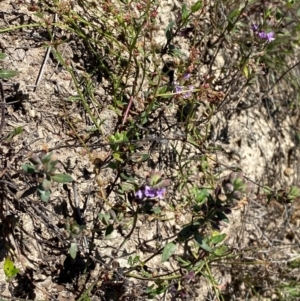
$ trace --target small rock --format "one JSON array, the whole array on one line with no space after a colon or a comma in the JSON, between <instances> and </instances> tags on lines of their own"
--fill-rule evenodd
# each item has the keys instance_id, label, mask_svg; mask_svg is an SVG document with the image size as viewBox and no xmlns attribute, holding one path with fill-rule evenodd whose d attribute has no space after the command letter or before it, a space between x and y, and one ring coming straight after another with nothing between
<instances>
[{"instance_id":1,"label":"small rock","mask_svg":"<svg viewBox=\"0 0 300 301\"><path fill-rule=\"evenodd\" d=\"M290 168L286 168L284 171L284 175L287 177L289 177L293 175L294 174L294 170Z\"/></svg>"}]
</instances>

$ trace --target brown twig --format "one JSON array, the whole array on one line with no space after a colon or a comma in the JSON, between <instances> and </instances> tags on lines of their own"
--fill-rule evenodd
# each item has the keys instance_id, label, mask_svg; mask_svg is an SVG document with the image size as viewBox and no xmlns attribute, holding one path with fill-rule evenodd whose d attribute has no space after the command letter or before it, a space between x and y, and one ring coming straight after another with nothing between
<instances>
[{"instance_id":1,"label":"brown twig","mask_svg":"<svg viewBox=\"0 0 300 301\"><path fill-rule=\"evenodd\" d=\"M131 96L127 107L123 118L122 125L122 127L125 123L127 119L128 115L129 112L132 105L133 97Z\"/></svg>"},{"instance_id":2,"label":"brown twig","mask_svg":"<svg viewBox=\"0 0 300 301\"><path fill-rule=\"evenodd\" d=\"M3 87L1 79L0 81L0 88L1 100L0 105L1 109L1 113L0 130L0 136L2 132L5 124L5 101Z\"/></svg>"}]
</instances>

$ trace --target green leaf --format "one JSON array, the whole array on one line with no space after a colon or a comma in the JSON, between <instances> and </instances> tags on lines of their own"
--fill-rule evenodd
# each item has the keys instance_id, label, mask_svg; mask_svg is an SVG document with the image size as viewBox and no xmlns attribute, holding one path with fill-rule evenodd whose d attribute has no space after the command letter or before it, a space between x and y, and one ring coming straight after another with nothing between
<instances>
[{"instance_id":1,"label":"green leaf","mask_svg":"<svg viewBox=\"0 0 300 301\"><path fill-rule=\"evenodd\" d=\"M129 256L128 260L128 264L131 266L133 266L139 262L140 258L138 255L137 256L136 255L133 259L132 256Z\"/></svg>"},{"instance_id":2,"label":"green leaf","mask_svg":"<svg viewBox=\"0 0 300 301\"><path fill-rule=\"evenodd\" d=\"M56 166L58 162L58 160L53 160L52 162L52 160L48 162L47 165L47 171L45 171L49 174L53 173L56 169Z\"/></svg>"},{"instance_id":3,"label":"green leaf","mask_svg":"<svg viewBox=\"0 0 300 301\"><path fill-rule=\"evenodd\" d=\"M273 189L267 186L263 186L263 190L265 194L270 195L272 194L273 190Z\"/></svg>"},{"instance_id":4,"label":"green leaf","mask_svg":"<svg viewBox=\"0 0 300 301\"><path fill-rule=\"evenodd\" d=\"M73 102L80 101L81 99L82 98L78 95L74 95L76 96L69 96L66 100L66 101Z\"/></svg>"},{"instance_id":5,"label":"green leaf","mask_svg":"<svg viewBox=\"0 0 300 301\"><path fill-rule=\"evenodd\" d=\"M134 191L135 186L133 184L126 182L124 182L120 184L121 188L121 191L126 193L127 192Z\"/></svg>"},{"instance_id":6,"label":"green leaf","mask_svg":"<svg viewBox=\"0 0 300 301\"><path fill-rule=\"evenodd\" d=\"M235 21L236 21L236 19L239 15L240 14L240 10L238 9L236 9L230 12L227 21L228 19L227 31L229 32L233 30Z\"/></svg>"},{"instance_id":7,"label":"green leaf","mask_svg":"<svg viewBox=\"0 0 300 301\"><path fill-rule=\"evenodd\" d=\"M237 178L235 179L234 179L233 183L234 189L235 192L236 190L241 192L245 192L246 188L246 185L244 181L242 180L244 179Z\"/></svg>"},{"instance_id":8,"label":"green leaf","mask_svg":"<svg viewBox=\"0 0 300 301\"><path fill-rule=\"evenodd\" d=\"M6 58L8 56L4 53L0 53L0 60L2 60Z\"/></svg>"},{"instance_id":9,"label":"green leaf","mask_svg":"<svg viewBox=\"0 0 300 301\"><path fill-rule=\"evenodd\" d=\"M47 154L41 159L44 164L47 164L51 161L52 157L53 154L51 152Z\"/></svg>"},{"instance_id":10,"label":"green leaf","mask_svg":"<svg viewBox=\"0 0 300 301\"><path fill-rule=\"evenodd\" d=\"M51 181L45 178L42 183L41 186L42 190L46 191L50 190L51 186Z\"/></svg>"},{"instance_id":11,"label":"green leaf","mask_svg":"<svg viewBox=\"0 0 300 301\"><path fill-rule=\"evenodd\" d=\"M202 5L202 1L197 1L193 6L192 4L191 11L194 13L201 9Z\"/></svg>"},{"instance_id":12,"label":"green leaf","mask_svg":"<svg viewBox=\"0 0 300 301\"><path fill-rule=\"evenodd\" d=\"M150 210L155 214L161 214L162 212L161 208L159 207L154 207Z\"/></svg>"},{"instance_id":13,"label":"green leaf","mask_svg":"<svg viewBox=\"0 0 300 301\"><path fill-rule=\"evenodd\" d=\"M172 30L175 24L175 22L173 21L171 21L166 28L165 33L167 40L171 40L172 38Z\"/></svg>"},{"instance_id":14,"label":"green leaf","mask_svg":"<svg viewBox=\"0 0 300 301\"><path fill-rule=\"evenodd\" d=\"M189 14L187 7L186 3L185 5L184 3L182 6L182 18L181 16L183 22L186 18L187 20L187 18Z\"/></svg>"},{"instance_id":15,"label":"green leaf","mask_svg":"<svg viewBox=\"0 0 300 301\"><path fill-rule=\"evenodd\" d=\"M46 202L49 201L51 193L51 191L49 190L45 191L40 185L37 189L37 193L39 197L40 197L42 201Z\"/></svg>"},{"instance_id":16,"label":"green leaf","mask_svg":"<svg viewBox=\"0 0 300 301\"><path fill-rule=\"evenodd\" d=\"M78 251L77 247L77 243L73 242L70 244L69 252L70 256L74 259L76 258L77 252Z\"/></svg>"},{"instance_id":17,"label":"green leaf","mask_svg":"<svg viewBox=\"0 0 300 301\"><path fill-rule=\"evenodd\" d=\"M299 196L300 195L300 191L296 186L292 186L289 191L288 193L288 197L292 200Z\"/></svg>"},{"instance_id":18,"label":"green leaf","mask_svg":"<svg viewBox=\"0 0 300 301\"><path fill-rule=\"evenodd\" d=\"M35 167L34 165L30 164L22 164L22 166L21 166L24 171L30 174L34 174L36 172Z\"/></svg>"},{"instance_id":19,"label":"green leaf","mask_svg":"<svg viewBox=\"0 0 300 301\"><path fill-rule=\"evenodd\" d=\"M192 190L194 195L195 200L197 204L197 205L201 205L205 203L209 195L209 193L207 189L200 189L196 187L195 186Z\"/></svg>"},{"instance_id":20,"label":"green leaf","mask_svg":"<svg viewBox=\"0 0 300 301\"><path fill-rule=\"evenodd\" d=\"M73 181L73 179L70 175L66 174L53 174L55 175L51 175L51 179L54 181L55 181L59 183L68 183Z\"/></svg>"},{"instance_id":21,"label":"green leaf","mask_svg":"<svg viewBox=\"0 0 300 301\"><path fill-rule=\"evenodd\" d=\"M116 161L123 162L123 160L120 155L120 153L116 152L114 154L113 152L113 157Z\"/></svg>"},{"instance_id":22,"label":"green leaf","mask_svg":"<svg viewBox=\"0 0 300 301\"><path fill-rule=\"evenodd\" d=\"M226 253L228 249L227 246L223 245L214 250L214 255L218 256L222 256Z\"/></svg>"},{"instance_id":23,"label":"green leaf","mask_svg":"<svg viewBox=\"0 0 300 301\"><path fill-rule=\"evenodd\" d=\"M176 250L176 246L175 244L170 242L166 244L163 250L162 255L161 261L164 262L165 262L174 254Z\"/></svg>"},{"instance_id":24,"label":"green leaf","mask_svg":"<svg viewBox=\"0 0 300 301\"><path fill-rule=\"evenodd\" d=\"M148 300L153 299L159 295L165 292L168 288L168 286L163 284L159 285L157 286L159 287L154 287L154 284L152 285L151 286L146 288L146 292L147 294ZM148 277L151 278L151 277L152 276Z\"/></svg>"},{"instance_id":25,"label":"green leaf","mask_svg":"<svg viewBox=\"0 0 300 301\"><path fill-rule=\"evenodd\" d=\"M4 266L3 267L6 278L6 281L10 281L13 278L18 274L19 270L18 268L15 268L14 262L8 257L6 257L4 262Z\"/></svg>"},{"instance_id":26,"label":"green leaf","mask_svg":"<svg viewBox=\"0 0 300 301\"><path fill-rule=\"evenodd\" d=\"M0 79L7 79L15 76L18 75L19 72L18 71L8 70L3 69L1 70L0 71Z\"/></svg>"},{"instance_id":27,"label":"green leaf","mask_svg":"<svg viewBox=\"0 0 300 301\"><path fill-rule=\"evenodd\" d=\"M244 65L243 69L242 67L242 71L244 75L246 78L247 79L249 79L250 71L249 67L247 65Z\"/></svg>"},{"instance_id":28,"label":"green leaf","mask_svg":"<svg viewBox=\"0 0 300 301\"><path fill-rule=\"evenodd\" d=\"M187 260L185 260L180 257L178 257L178 261L179 261L181 266L183 267L187 267L187 266L191 265L191 262Z\"/></svg>"},{"instance_id":29,"label":"green leaf","mask_svg":"<svg viewBox=\"0 0 300 301\"><path fill-rule=\"evenodd\" d=\"M210 239L210 243L212 244L216 244L221 242L225 239L226 235L227 234L217 234L219 235L215 235Z\"/></svg>"},{"instance_id":30,"label":"green leaf","mask_svg":"<svg viewBox=\"0 0 300 301\"><path fill-rule=\"evenodd\" d=\"M197 231L194 235L194 237L196 241L199 245L201 248L210 253L214 252L213 251L213 250L200 235Z\"/></svg>"},{"instance_id":31,"label":"green leaf","mask_svg":"<svg viewBox=\"0 0 300 301\"><path fill-rule=\"evenodd\" d=\"M109 223L110 216L109 214L99 213L98 216L99 220L106 225L110 224Z\"/></svg>"},{"instance_id":32,"label":"green leaf","mask_svg":"<svg viewBox=\"0 0 300 301\"><path fill-rule=\"evenodd\" d=\"M17 127L9 133L7 138L6 138L8 142L14 137L22 133L23 131L23 127Z\"/></svg>"},{"instance_id":33,"label":"green leaf","mask_svg":"<svg viewBox=\"0 0 300 301\"><path fill-rule=\"evenodd\" d=\"M105 235L106 237L110 235L114 230L114 229L113 225L108 225L107 229L106 227Z\"/></svg>"}]
</instances>

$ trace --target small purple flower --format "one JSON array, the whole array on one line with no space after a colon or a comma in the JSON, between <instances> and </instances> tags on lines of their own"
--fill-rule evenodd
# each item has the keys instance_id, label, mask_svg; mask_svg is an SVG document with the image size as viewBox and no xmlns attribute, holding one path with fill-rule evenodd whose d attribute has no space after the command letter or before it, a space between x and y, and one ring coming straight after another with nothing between
<instances>
[{"instance_id":1,"label":"small purple flower","mask_svg":"<svg viewBox=\"0 0 300 301\"><path fill-rule=\"evenodd\" d=\"M187 283L191 282L195 277L195 272L193 271L191 271L187 273L183 278L183 279L187 281Z\"/></svg>"},{"instance_id":2,"label":"small purple flower","mask_svg":"<svg viewBox=\"0 0 300 301\"><path fill-rule=\"evenodd\" d=\"M189 91L184 94L183 97L184 98L186 99L191 97L192 96L192 92L191 91L195 88L191 85L187 88L189 88Z\"/></svg>"},{"instance_id":3,"label":"small purple flower","mask_svg":"<svg viewBox=\"0 0 300 301\"><path fill-rule=\"evenodd\" d=\"M144 191L145 196L149 198L154 198L156 195L156 190L153 188L149 186L145 186Z\"/></svg>"},{"instance_id":4,"label":"small purple flower","mask_svg":"<svg viewBox=\"0 0 300 301\"><path fill-rule=\"evenodd\" d=\"M141 199L146 198L154 198L158 197L159 199L163 199L164 195L166 191L166 188L157 188L146 185L141 188L135 193L135 197L141 200Z\"/></svg>"},{"instance_id":5,"label":"small purple flower","mask_svg":"<svg viewBox=\"0 0 300 301\"><path fill-rule=\"evenodd\" d=\"M251 26L251 27L253 31L254 32L258 32L259 26L254 24Z\"/></svg>"},{"instance_id":6,"label":"small purple flower","mask_svg":"<svg viewBox=\"0 0 300 301\"><path fill-rule=\"evenodd\" d=\"M142 190L141 189L139 190L135 193L136 198L141 199L144 197L144 194Z\"/></svg>"},{"instance_id":7,"label":"small purple flower","mask_svg":"<svg viewBox=\"0 0 300 301\"><path fill-rule=\"evenodd\" d=\"M191 74L189 73L185 73L183 77L184 80L188 80L191 76Z\"/></svg>"},{"instance_id":8,"label":"small purple flower","mask_svg":"<svg viewBox=\"0 0 300 301\"><path fill-rule=\"evenodd\" d=\"M269 42L273 41L274 40L275 40L274 36L274 32L270 31L272 32L267 33L263 31L259 32L258 34L261 39L264 39L268 41Z\"/></svg>"},{"instance_id":9,"label":"small purple flower","mask_svg":"<svg viewBox=\"0 0 300 301\"><path fill-rule=\"evenodd\" d=\"M161 188L156 191L157 196L159 199L163 199L165 192L166 192L166 188Z\"/></svg>"},{"instance_id":10,"label":"small purple flower","mask_svg":"<svg viewBox=\"0 0 300 301\"><path fill-rule=\"evenodd\" d=\"M176 85L175 88L175 93L180 93L182 91L182 87L178 85Z\"/></svg>"}]
</instances>

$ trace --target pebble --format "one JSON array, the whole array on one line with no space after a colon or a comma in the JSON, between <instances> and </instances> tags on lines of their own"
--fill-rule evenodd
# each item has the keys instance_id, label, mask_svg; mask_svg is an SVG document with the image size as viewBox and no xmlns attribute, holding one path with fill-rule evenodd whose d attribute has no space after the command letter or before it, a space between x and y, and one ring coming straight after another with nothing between
<instances>
[{"instance_id":1,"label":"pebble","mask_svg":"<svg viewBox=\"0 0 300 301\"><path fill-rule=\"evenodd\" d=\"M289 177L293 175L294 174L294 170L290 168L286 168L284 171L284 175L287 177Z\"/></svg>"}]
</instances>

